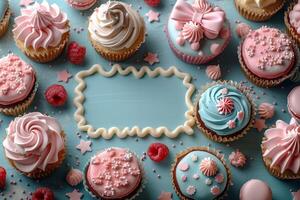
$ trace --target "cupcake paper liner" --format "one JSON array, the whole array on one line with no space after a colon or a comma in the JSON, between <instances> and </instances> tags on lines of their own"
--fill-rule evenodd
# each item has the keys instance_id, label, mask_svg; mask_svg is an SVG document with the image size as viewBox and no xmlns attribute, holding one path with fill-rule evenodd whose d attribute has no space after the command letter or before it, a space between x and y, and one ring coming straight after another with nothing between
<instances>
[{"instance_id":1,"label":"cupcake paper liner","mask_svg":"<svg viewBox=\"0 0 300 200\"><path fill-rule=\"evenodd\" d=\"M40 179L48 177L51 173L61 166L65 158L66 154L66 148L65 148L59 152L58 155L58 160L56 163L48 164L46 167L45 171L44 171L40 169L36 169L33 171L28 173L20 170L16 167L13 161L8 158L7 159L11 166L13 167L22 174L30 178L35 179ZM66 143L66 139L65 134L62 130L61 135L64 139L64 143Z\"/></svg>"},{"instance_id":2,"label":"cupcake paper liner","mask_svg":"<svg viewBox=\"0 0 300 200\"><path fill-rule=\"evenodd\" d=\"M195 99L196 99L194 103L195 111L194 117L197 124L197 126L203 134L204 134L210 139L217 142L222 143L232 142L237 140L245 136L250 130L253 126L255 122L256 110L256 105L253 100L251 94L250 96L251 92L247 87L241 85L236 82L232 81L219 81L215 82L209 83L207 85L203 86L201 90L198 94ZM200 117L198 113L199 108L198 103L200 99L202 94L209 88L218 84L222 84L222 85L226 84L234 87L241 91L247 98L251 106L251 116L249 121L246 127L234 134L226 136L222 136L208 129L204 124L204 123L199 121L197 115L200 119Z\"/></svg>"},{"instance_id":3,"label":"cupcake paper liner","mask_svg":"<svg viewBox=\"0 0 300 200\"><path fill-rule=\"evenodd\" d=\"M11 12L9 8L8 8L6 12L5 13L4 17L0 22L0 37L1 37L7 32L9 25L9 21L11 14Z\"/></svg>"},{"instance_id":4,"label":"cupcake paper liner","mask_svg":"<svg viewBox=\"0 0 300 200\"><path fill-rule=\"evenodd\" d=\"M177 57L187 63L192 64L205 64L209 62L221 54L222 54L225 49L229 44L231 37L231 32L229 32L229 36L225 42L220 48L220 53L218 54L206 56L191 56L180 51L173 45L173 43L170 38L169 35L168 29L166 27L166 33L169 45L172 50ZM229 27L228 27L229 29L231 28Z\"/></svg>"},{"instance_id":5,"label":"cupcake paper liner","mask_svg":"<svg viewBox=\"0 0 300 200\"><path fill-rule=\"evenodd\" d=\"M267 8L263 9L259 9L259 7L255 12L255 10L250 8L246 6L240 5L242 4L238 2L241 0L235 0L235 5L240 14L244 17L249 20L256 21L265 21L269 19L275 14L284 6L285 0L280 0L275 3Z\"/></svg>"},{"instance_id":6,"label":"cupcake paper liner","mask_svg":"<svg viewBox=\"0 0 300 200\"><path fill-rule=\"evenodd\" d=\"M289 170L287 170L283 173L281 173L280 167L276 166L271 167L272 161L272 160L263 156L265 149L262 144L261 146L262 152L262 158L264 162L264 164L267 169L271 175L280 179L287 180L287 179L290 180L300 179L300 171L296 174ZM264 136L263 141L267 139ZM276 125L272 126L275 127L275 126Z\"/></svg>"},{"instance_id":7,"label":"cupcake paper liner","mask_svg":"<svg viewBox=\"0 0 300 200\"><path fill-rule=\"evenodd\" d=\"M295 56L294 68L290 70L290 72L283 76L275 79L264 79L259 77L254 74L249 70L248 69L242 57L242 47L243 41L242 41L239 46L238 49L238 57L241 67L242 68L244 73L249 80L256 85L260 87L268 88L277 86L278 85L285 81L285 80L293 78L299 69L300 53L298 48L296 44L294 42L293 44Z\"/></svg>"},{"instance_id":8,"label":"cupcake paper liner","mask_svg":"<svg viewBox=\"0 0 300 200\"><path fill-rule=\"evenodd\" d=\"M139 196L143 191L145 187L147 182L145 172L143 165L140 161L138 156L137 156L135 152L133 152L128 149L126 149L130 152L134 154L134 156L136 156L139 163L140 170L142 174L142 179L139 188L138 188L133 196L129 198L121 199L124 200L133 200ZM87 185L86 175L88 167L89 167L90 161L88 161L85 166L84 168L83 175L84 173L83 181L83 185L85 189L90 195L93 198L100 200L106 200L100 197L95 195L89 188L88 183ZM100 150L99 152L101 152Z\"/></svg>"},{"instance_id":9,"label":"cupcake paper liner","mask_svg":"<svg viewBox=\"0 0 300 200\"><path fill-rule=\"evenodd\" d=\"M296 29L290 24L289 15L289 14L293 9L293 8L296 4L297 2L295 1L289 5L288 9L285 13L284 16L284 20L286 27L287 33L296 41L299 46L300 44L300 34L298 34Z\"/></svg>"},{"instance_id":10,"label":"cupcake paper liner","mask_svg":"<svg viewBox=\"0 0 300 200\"><path fill-rule=\"evenodd\" d=\"M174 162L171 167L171 175L172 185L178 197L182 200L190 200L190 199L182 195L178 188L177 187L175 181L174 172L176 168L177 164L184 156L193 151L204 151L209 153L217 157L222 163L225 167L227 172L227 184L222 194L221 194L215 199L219 200L223 199L229 187L232 182L232 175L230 170L224 158L224 155L223 155L219 153L215 150L208 147L200 146L196 146L198 147L191 147L177 154Z\"/></svg>"},{"instance_id":11,"label":"cupcake paper liner","mask_svg":"<svg viewBox=\"0 0 300 200\"><path fill-rule=\"evenodd\" d=\"M37 62L44 63L46 63L54 60L61 55L68 42L70 37L70 33L68 32L63 35L63 36L60 43L57 47L48 47L47 49L41 48L40 48L36 50L31 47L27 48L24 46L24 42L20 41L15 38L16 44L21 51L27 56L31 59Z\"/></svg>"},{"instance_id":12,"label":"cupcake paper liner","mask_svg":"<svg viewBox=\"0 0 300 200\"><path fill-rule=\"evenodd\" d=\"M101 46L100 44L93 40L89 33L89 39L92 45L97 52L98 53L103 57L108 60L116 62L121 61L123 61L129 58L137 52L141 46L145 41L145 27L142 32L137 39L134 45L128 49L126 49L118 51L113 51Z\"/></svg>"},{"instance_id":13,"label":"cupcake paper liner","mask_svg":"<svg viewBox=\"0 0 300 200\"><path fill-rule=\"evenodd\" d=\"M32 91L28 97L24 100L21 102L17 104L12 107L0 108L0 113L2 113L6 115L13 116L17 116L25 112L29 107L33 101L37 90L38 88L38 83L36 79L35 85Z\"/></svg>"}]
</instances>

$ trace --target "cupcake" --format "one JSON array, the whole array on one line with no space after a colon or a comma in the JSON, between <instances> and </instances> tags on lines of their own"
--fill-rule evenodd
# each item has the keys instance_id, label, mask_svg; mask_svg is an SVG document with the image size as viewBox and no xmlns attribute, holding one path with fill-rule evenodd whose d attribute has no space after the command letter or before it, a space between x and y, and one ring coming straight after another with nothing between
<instances>
[{"instance_id":1,"label":"cupcake","mask_svg":"<svg viewBox=\"0 0 300 200\"><path fill-rule=\"evenodd\" d=\"M52 61L61 55L69 39L69 22L65 13L61 11L59 7L55 4L50 5L44 0L42 4L36 3L34 7L27 8L21 9L21 16L16 17L13 32L14 37L16 44L21 51L30 58L35 61L43 63Z\"/></svg>"},{"instance_id":2,"label":"cupcake","mask_svg":"<svg viewBox=\"0 0 300 200\"><path fill-rule=\"evenodd\" d=\"M223 143L235 141L245 135L253 125L254 121L255 111L255 106L250 96L249 95L250 91L238 84L233 82L215 82L204 87L202 92L200 94L195 103L195 116L197 124L200 130L209 138L214 141Z\"/></svg>"},{"instance_id":3,"label":"cupcake","mask_svg":"<svg viewBox=\"0 0 300 200\"><path fill-rule=\"evenodd\" d=\"M143 190L144 184L144 174L142 166L135 154L126 149L114 147L113 148L109 148L99 153L92 157L90 161L87 165L84 172L84 185L86 190L90 193L92 197L101 199L102 200L107 200L111 199L115 200L128 199L133 199Z\"/></svg>"},{"instance_id":4,"label":"cupcake","mask_svg":"<svg viewBox=\"0 0 300 200\"><path fill-rule=\"evenodd\" d=\"M8 2L7 0L1 0L0 3L0 37L4 35L8 29L10 16L11 16L11 13L9 9Z\"/></svg>"},{"instance_id":5,"label":"cupcake","mask_svg":"<svg viewBox=\"0 0 300 200\"><path fill-rule=\"evenodd\" d=\"M33 112L20 117L15 118L9 125L9 126L6 130L7 135L3 142L4 150L5 155L11 165L25 176L36 179L39 179L49 175L53 171L61 165L65 157L66 150L64 145L65 139L64 133L58 121L54 118L42 114L38 112Z\"/></svg>"},{"instance_id":6,"label":"cupcake","mask_svg":"<svg viewBox=\"0 0 300 200\"><path fill-rule=\"evenodd\" d=\"M275 14L284 6L285 0L235 0L235 4L237 9L242 16L249 20L256 21L265 21L269 19Z\"/></svg>"},{"instance_id":7,"label":"cupcake","mask_svg":"<svg viewBox=\"0 0 300 200\"><path fill-rule=\"evenodd\" d=\"M295 0L293 4L292 2L288 9L285 13L285 15L284 19L288 34L296 41L297 41L298 45L300 45L300 20L299 16L300 12L300 1L296 2Z\"/></svg>"},{"instance_id":8,"label":"cupcake","mask_svg":"<svg viewBox=\"0 0 300 200\"><path fill-rule=\"evenodd\" d=\"M129 5L125 3L117 1L108 1L107 3L103 4L98 8L96 8L94 12L89 19L88 32L89 30L89 38L93 46L98 53L106 59L113 61L120 61L125 60L132 56L140 47L145 40L146 27L143 19L138 12Z\"/></svg>"},{"instance_id":9,"label":"cupcake","mask_svg":"<svg viewBox=\"0 0 300 200\"><path fill-rule=\"evenodd\" d=\"M295 74L297 67L296 68L297 63L298 49L290 38L284 33L277 29L264 26L256 30L251 31L245 38L241 43L238 52L240 64L248 79L258 86L261 87L272 87L278 85Z\"/></svg>"},{"instance_id":10,"label":"cupcake","mask_svg":"<svg viewBox=\"0 0 300 200\"><path fill-rule=\"evenodd\" d=\"M264 182L260 180L256 179L252 179L243 184L242 188L240 190L240 200L272 200L272 191L268 185Z\"/></svg>"},{"instance_id":11,"label":"cupcake","mask_svg":"<svg viewBox=\"0 0 300 200\"><path fill-rule=\"evenodd\" d=\"M218 154L215 150L212 150L206 147L192 147L182 152L177 155L174 163L171 169L171 176L173 187L176 193L181 200L200 199L211 200L216 199L220 199L226 192L228 188L231 181L231 174L228 167L225 162L222 155Z\"/></svg>"},{"instance_id":12,"label":"cupcake","mask_svg":"<svg viewBox=\"0 0 300 200\"><path fill-rule=\"evenodd\" d=\"M299 105L300 93L300 86L297 86L290 92L288 96L287 101L288 110L292 117L299 122L300 122L300 109Z\"/></svg>"},{"instance_id":13,"label":"cupcake","mask_svg":"<svg viewBox=\"0 0 300 200\"><path fill-rule=\"evenodd\" d=\"M74 8L78 10L86 10L92 7L97 1L95 0L66 0L69 5Z\"/></svg>"},{"instance_id":14,"label":"cupcake","mask_svg":"<svg viewBox=\"0 0 300 200\"><path fill-rule=\"evenodd\" d=\"M30 65L26 63L17 56L12 54L7 55L7 56L0 59L0 112L7 115L11 115L16 116L26 111L31 104L33 100L37 90L38 84L36 78L36 74L34 70Z\"/></svg>"},{"instance_id":15,"label":"cupcake","mask_svg":"<svg viewBox=\"0 0 300 200\"><path fill-rule=\"evenodd\" d=\"M229 43L231 36L229 22L226 18L226 14L221 8L213 6L205 0L177 0L177 1L170 15L166 29L167 36L170 47L178 58L190 64L203 64L210 61L223 52Z\"/></svg>"},{"instance_id":16,"label":"cupcake","mask_svg":"<svg viewBox=\"0 0 300 200\"><path fill-rule=\"evenodd\" d=\"M278 178L283 179L299 179L300 177L300 142L300 125L296 121L292 120L290 124L283 122L285 121L278 120L275 127L266 130L264 136L261 147L262 149L262 156L266 167L272 175Z\"/></svg>"}]
</instances>

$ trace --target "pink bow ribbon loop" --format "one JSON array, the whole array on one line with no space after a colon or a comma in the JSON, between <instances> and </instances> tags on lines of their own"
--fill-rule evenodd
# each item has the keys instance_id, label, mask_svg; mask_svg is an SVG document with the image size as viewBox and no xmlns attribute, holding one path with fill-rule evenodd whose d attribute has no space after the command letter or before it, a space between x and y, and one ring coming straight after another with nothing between
<instances>
[{"instance_id":1,"label":"pink bow ribbon loop","mask_svg":"<svg viewBox=\"0 0 300 200\"><path fill-rule=\"evenodd\" d=\"M171 14L171 19L172 19L179 22L184 24L191 21L198 24L203 28L205 36L210 39L214 39L217 38L223 26L225 19L225 12L219 8L217 7L213 8L205 1L207 0L196 0L195 4L193 5L190 4L184 0L178 0Z\"/></svg>"}]
</instances>

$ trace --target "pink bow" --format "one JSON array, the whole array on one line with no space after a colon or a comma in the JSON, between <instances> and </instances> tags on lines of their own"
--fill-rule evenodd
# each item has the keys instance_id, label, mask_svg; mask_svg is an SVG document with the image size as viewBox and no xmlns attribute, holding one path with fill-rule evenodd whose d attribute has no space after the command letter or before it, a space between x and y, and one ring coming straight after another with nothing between
<instances>
[{"instance_id":1,"label":"pink bow","mask_svg":"<svg viewBox=\"0 0 300 200\"><path fill-rule=\"evenodd\" d=\"M194 6L188 3L184 0L178 0L171 14L171 19L172 19L181 23L186 23L191 21L198 24L199 25L203 28L205 36L210 39L214 39L217 38L223 26L225 19L225 12L219 8L217 7L214 8L209 5L206 1L207 0L195 0Z\"/></svg>"}]
</instances>

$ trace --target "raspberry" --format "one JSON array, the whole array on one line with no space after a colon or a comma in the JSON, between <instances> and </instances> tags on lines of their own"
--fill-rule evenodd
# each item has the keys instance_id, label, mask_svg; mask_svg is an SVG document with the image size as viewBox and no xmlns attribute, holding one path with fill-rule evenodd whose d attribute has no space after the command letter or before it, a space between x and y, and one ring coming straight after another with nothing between
<instances>
[{"instance_id":1,"label":"raspberry","mask_svg":"<svg viewBox=\"0 0 300 200\"><path fill-rule=\"evenodd\" d=\"M52 85L46 89L45 94L44 94L46 99L49 104L56 107L56 106L60 106L64 105L67 100L68 96L67 92L64 87L64 86L56 84L55 84L53 85Z\"/></svg>"},{"instance_id":2,"label":"raspberry","mask_svg":"<svg viewBox=\"0 0 300 200\"><path fill-rule=\"evenodd\" d=\"M67 56L69 60L71 63L79 65L83 63L86 53L86 48L82 46L75 42L71 42L68 47L67 54Z\"/></svg>"},{"instance_id":3,"label":"raspberry","mask_svg":"<svg viewBox=\"0 0 300 200\"><path fill-rule=\"evenodd\" d=\"M0 189L4 190L3 189L5 188L6 184L6 170L2 167L0 167Z\"/></svg>"},{"instance_id":4,"label":"raspberry","mask_svg":"<svg viewBox=\"0 0 300 200\"><path fill-rule=\"evenodd\" d=\"M160 0L144 0L145 2L146 3L150 6L155 7L159 5L160 4Z\"/></svg>"},{"instance_id":5,"label":"raspberry","mask_svg":"<svg viewBox=\"0 0 300 200\"><path fill-rule=\"evenodd\" d=\"M169 152L169 150L167 146L161 143L152 143L149 147L147 152L149 157L150 157L150 159L156 162L159 162L163 160L168 156Z\"/></svg>"},{"instance_id":6,"label":"raspberry","mask_svg":"<svg viewBox=\"0 0 300 200\"><path fill-rule=\"evenodd\" d=\"M37 188L36 190L32 195L32 200L54 200L54 194L49 188L43 187L39 187L41 188Z\"/></svg>"}]
</instances>

